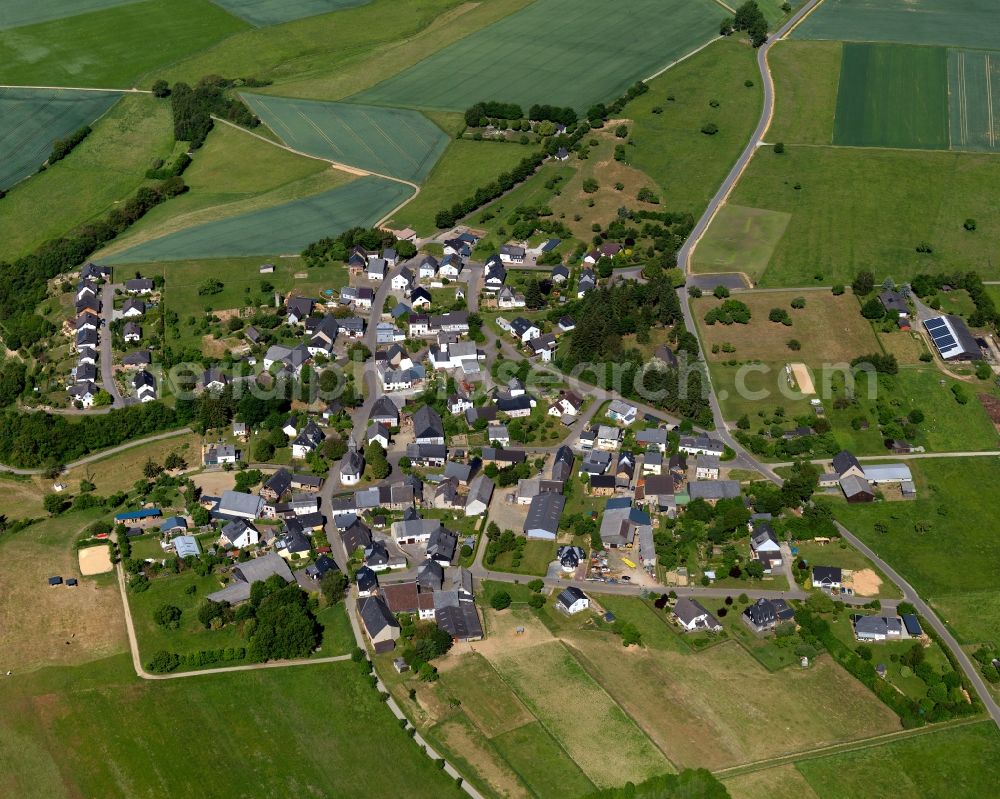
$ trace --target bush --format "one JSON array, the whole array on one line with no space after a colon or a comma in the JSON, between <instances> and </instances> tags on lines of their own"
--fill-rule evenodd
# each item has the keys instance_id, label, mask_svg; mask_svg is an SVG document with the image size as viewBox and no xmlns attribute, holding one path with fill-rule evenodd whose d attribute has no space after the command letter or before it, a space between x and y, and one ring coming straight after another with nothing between
<instances>
[{"instance_id":1,"label":"bush","mask_svg":"<svg viewBox=\"0 0 1000 799\"><path fill-rule=\"evenodd\" d=\"M164 650L160 650L154 654L146 666L147 670L154 673L168 673L174 671L180 663L180 659L178 655Z\"/></svg>"},{"instance_id":2,"label":"bush","mask_svg":"<svg viewBox=\"0 0 1000 799\"><path fill-rule=\"evenodd\" d=\"M775 154L783 154L785 151L785 146L783 142L777 142L772 149Z\"/></svg>"},{"instance_id":3,"label":"bush","mask_svg":"<svg viewBox=\"0 0 1000 799\"><path fill-rule=\"evenodd\" d=\"M788 348L793 351L799 351L801 348L801 343L796 339L790 339L787 343Z\"/></svg>"},{"instance_id":4,"label":"bush","mask_svg":"<svg viewBox=\"0 0 1000 799\"><path fill-rule=\"evenodd\" d=\"M158 625L168 629L176 629L180 626L181 610L173 605L163 604L154 613L154 620Z\"/></svg>"},{"instance_id":5,"label":"bush","mask_svg":"<svg viewBox=\"0 0 1000 799\"><path fill-rule=\"evenodd\" d=\"M842 296L845 292L845 288L843 284L836 284L832 286L832 294L835 296Z\"/></svg>"},{"instance_id":6,"label":"bush","mask_svg":"<svg viewBox=\"0 0 1000 799\"><path fill-rule=\"evenodd\" d=\"M529 598L528 605L534 609L539 609L544 606L546 602L545 597L540 594L534 594Z\"/></svg>"},{"instance_id":7,"label":"bush","mask_svg":"<svg viewBox=\"0 0 1000 799\"><path fill-rule=\"evenodd\" d=\"M490 601L491 607L495 610L500 611L506 609L511 605L512 599L510 593L506 591L499 591L491 597Z\"/></svg>"},{"instance_id":8,"label":"bush","mask_svg":"<svg viewBox=\"0 0 1000 799\"><path fill-rule=\"evenodd\" d=\"M63 159L92 132L91 128L85 125L78 129L69 136L65 138L55 140L48 159L48 164L51 165Z\"/></svg>"},{"instance_id":9,"label":"bush","mask_svg":"<svg viewBox=\"0 0 1000 799\"><path fill-rule=\"evenodd\" d=\"M537 578L530 581L527 586L532 592L539 593L543 589L544 584L543 579Z\"/></svg>"},{"instance_id":10,"label":"bush","mask_svg":"<svg viewBox=\"0 0 1000 799\"><path fill-rule=\"evenodd\" d=\"M701 132L706 135L712 136L718 133L719 129L715 123L707 123L701 127Z\"/></svg>"}]
</instances>

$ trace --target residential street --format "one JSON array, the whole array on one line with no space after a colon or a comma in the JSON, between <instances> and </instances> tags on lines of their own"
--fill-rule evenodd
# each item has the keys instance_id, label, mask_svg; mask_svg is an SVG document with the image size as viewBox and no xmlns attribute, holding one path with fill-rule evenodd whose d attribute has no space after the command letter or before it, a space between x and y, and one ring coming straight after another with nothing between
<instances>
[{"instance_id":1,"label":"residential street","mask_svg":"<svg viewBox=\"0 0 1000 799\"><path fill-rule=\"evenodd\" d=\"M100 357L100 369L102 385L113 399L112 408L123 408L125 404L121 396L114 378L112 337L110 325L113 320L115 285L106 281L102 289L101 300Z\"/></svg>"}]
</instances>

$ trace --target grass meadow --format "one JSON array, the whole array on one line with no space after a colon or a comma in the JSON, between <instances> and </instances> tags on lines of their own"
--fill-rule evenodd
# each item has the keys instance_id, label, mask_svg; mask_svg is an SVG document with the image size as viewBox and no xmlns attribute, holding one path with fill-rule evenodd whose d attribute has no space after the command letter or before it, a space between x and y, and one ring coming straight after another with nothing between
<instances>
[{"instance_id":1,"label":"grass meadow","mask_svg":"<svg viewBox=\"0 0 1000 799\"><path fill-rule=\"evenodd\" d=\"M751 281L758 279L765 270L791 219L790 213L726 204L721 207L713 220L710 235L703 238L694 252L691 264L692 271L696 273L741 272L747 275Z\"/></svg>"},{"instance_id":2,"label":"grass meadow","mask_svg":"<svg viewBox=\"0 0 1000 799\"><path fill-rule=\"evenodd\" d=\"M493 566L496 571L518 573L528 575L545 576L548 566L555 557L556 546L550 541L538 541L528 540L525 545L519 566L515 567L512 564L512 553L506 552L498 556Z\"/></svg>"},{"instance_id":3,"label":"grass meadow","mask_svg":"<svg viewBox=\"0 0 1000 799\"><path fill-rule=\"evenodd\" d=\"M357 101L379 105L459 111L484 98L501 97L527 107L536 102L572 106L583 112L592 103L613 99L634 83L712 39L718 32L717 8L707 0L684 2L677 0L630 0L610 6L598 0L538 0L531 5L444 48L403 72L357 95ZM462 75L460 83L448 79L452 75ZM643 30L644 36L634 36L636 30Z\"/></svg>"},{"instance_id":4,"label":"grass meadow","mask_svg":"<svg viewBox=\"0 0 1000 799\"><path fill-rule=\"evenodd\" d=\"M141 1L139 0L37 0L31 3L9 3L0 12L0 30L22 27L42 22L74 16L94 11Z\"/></svg>"},{"instance_id":5,"label":"grass meadow","mask_svg":"<svg viewBox=\"0 0 1000 799\"><path fill-rule=\"evenodd\" d=\"M203 676L169 682L143 682L134 677L126 654L72 669L54 668L5 680L0 688L0 738L6 751L19 753L16 759L0 758L0 779L13 796L142 796L285 797L292 790L323 796L349 796L360 783L374 796L457 797L460 790L419 749L391 715L356 664L349 662ZM219 738L240 753L239 767L219 768ZM392 764L389 768L371 768L373 751Z\"/></svg>"},{"instance_id":6,"label":"grass meadow","mask_svg":"<svg viewBox=\"0 0 1000 799\"><path fill-rule=\"evenodd\" d=\"M995 574L1000 565L1000 555L995 545L992 505L982 499L984 487L994 485L1000 475L1000 466L995 458L916 459L909 464L917 480L918 496L912 501L849 505L841 500L821 500L829 503L838 519L902 574L926 600L936 607L962 644L971 644L992 639L1000 632L1000 603L980 601L985 593L995 589Z\"/></svg>"},{"instance_id":7,"label":"grass meadow","mask_svg":"<svg viewBox=\"0 0 1000 799\"><path fill-rule=\"evenodd\" d=\"M154 157L169 157L173 146L169 106L145 96L131 95L122 98L108 113L93 126L93 132L67 158L16 186L3 201L3 210L0 214L0 260L14 259L26 254L45 241L60 235L93 218L104 216L114 204L130 197L145 181L144 174ZM46 208L44 215L38 212L38 208Z\"/></svg>"},{"instance_id":8,"label":"grass meadow","mask_svg":"<svg viewBox=\"0 0 1000 799\"><path fill-rule=\"evenodd\" d=\"M11 30L0 31L0 83L7 84L75 87L131 88L144 76L170 64L205 50L225 38L246 29L248 25L208 0L146 0L141 2L118 5L76 16L48 21ZM158 74L142 81L150 84ZM221 69L226 74L233 74L231 70Z\"/></svg>"},{"instance_id":9,"label":"grass meadow","mask_svg":"<svg viewBox=\"0 0 1000 799\"><path fill-rule=\"evenodd\" d=\"M821 144L831 145L837 101L843 46L841 42L807 41L783 39L769 53L769 62L775 83L775 114L766 137L769 142Z\"/></svg>"},{"instance_id":10,"label":"grass meadow","mask_svg":"<svg viewBox=\"0 0 1000 799\"><path fill-rule=\"evenodd\" d=\"M920 149L947 149L949 142L948 99L948 56L945 48L887 44L848 43L844 45L833 139L836 145L911 148Z\"/></svg>"},{"instance_id":11,"label":"grass meadow","mask_svg":"<svg viewBox=\"0 0 1000 799\"><path fill-rule=\"evenodd\" d=\"M424 180L448 144L448 137L442 129L418 112L341 103L332 103L244 93L242 97L250 107L283 142L296 150L380 174L417 182Z\"/></svg>"},{"instance_id":12,"label":"grass meadow","mask_svg":"<svg viewBox=\"0 0 1000 799\"><path fill-rule=\"evenodd\" d=\"M372 226L389 211L412 194L413 190L407 185L375 177L367 176L311 196L303 197L271 207L190 227L135 246L115 255L99 258L104 263L121 264L259 255L263 257L300 252L308 244L322 237L335 235L352 226Z\"/></svg>"}]
</instances>

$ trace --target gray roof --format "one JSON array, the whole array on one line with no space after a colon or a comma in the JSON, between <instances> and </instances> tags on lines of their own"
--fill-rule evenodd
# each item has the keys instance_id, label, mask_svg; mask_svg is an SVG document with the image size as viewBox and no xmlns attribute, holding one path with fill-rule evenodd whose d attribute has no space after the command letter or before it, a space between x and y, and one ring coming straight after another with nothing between
<instances>
[{"instance_id":1,"label":"gray roof","mask_svg":"<svg viewBox=\"0 0 1000 799\"><path fill-rule=\"evenodd\" d=\"M210 600L219 602L226 601L232 604L250 599L250 588L253 583L265 580L274 575L279 575L288 583L294 582L294 578L286 562L275 553L271 552L259 558L237 564L233 569L233 582L225 588L207 596Z\"/></svg>"},{"instance_id":2,"label":"gray roof","mask_svg":"<svg viewBox=\"0 0 1000 799\"><path fill-rule=\"evenodd\" d=\"M675 616L683 622L688 625L698 617L706 615L711 618L713 622L717 623L712 614L694 599L687 597L680 597L677 601L673 611Z\"/></svg>"},{"instance_id":3,"label":"gray roof","mask_svg":"<svg viewBox=\"0 0 1000 799\"><path fill-rule=\"evenodd\" d=\"M688 492L691 499L730 499L740 496L740 482L731 480L697 480L689 483Z\"/></svg>"},{"instance_id":4,"label":"gray roof","mask_svg":"<svg viewBox=\"0 0 1000 799\"><path fill-rule=\"evenodd\" d=\"M359 607L360 614L370 637L374 637L385 628L390 627L398 628L399 624L381 597L375 596L362 598Z\"/></svg>"},{"instance_id":5,"label":"gray roof","mask_svg":"<svg viewBox=\"0 0 1000 799\"><path fill-rule=\"evenodd\" d=\"M479 501L488 506L494 490L494 483L492 479L481 473L474 479L470 485L467 505L475 501Z\"/></svg>"},{"instance_id":6,"label":"gray roof","mask_svg":"<svg viewBox=\"0 0 1000 799\"><path fill-rule=\"evenodd\" d=\"M416 412L413 417L413 429L415 438L444 438L444 428L441 418L434 409L426 405L422 405Z\"/></svg>"},{"instance_id":7,"label":"gray roof","mask_svg":"<svg viewBox=\"0 0 1000 799\"><path fill-rule=\"evenodd\" d=\"M862 494L872 494L874 493L869 483L863 478L853 475L848 475L840 478L840 485L846 497L850 497Z\"/></svg>"},{"instance_id":8,"label":"gray roof","mask_svg":"<svg viewBox=\"0 0 1000 799\"><path fill-rule=\"evenodd\" d=\"M565 504L565 498L562 494L552 493L540 493L532 499L524 525L524 529L528 534L532 531L539 530L550 533L554 536L558 533L559 523Z\"/></svg>"},{"instance_id":9,"label":"gray roof","mask_svg":"<svg viewBox=\"0 0 1000 799\"><path fill-rule=\"evenodd\" d=\"M558 595L557 601L565 607L568 608L581 599L588 599L582 590L575 586L569 586Z\"/></svg>"},{"instance_id":10,"label":"gray roof","mask_svg":"<svg viewBox=\"0 0 1000 799\"><path fill-rule=\"evenodd\" d=\"M258 496L246 493L228 490L223 493L219 504L218 511L223 514L244 514L256 517L259 513L262 500Z\"/></svg>"}]
</instances>

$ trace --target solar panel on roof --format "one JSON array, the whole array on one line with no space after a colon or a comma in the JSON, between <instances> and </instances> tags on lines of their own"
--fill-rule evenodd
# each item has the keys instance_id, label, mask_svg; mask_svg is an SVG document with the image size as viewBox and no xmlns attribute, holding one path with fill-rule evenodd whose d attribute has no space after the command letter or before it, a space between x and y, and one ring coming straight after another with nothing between
<instances>
[{"instance_id":1,"label":"solar panel on roof","mask_svg":"<svg viewBox=\"0 0 1000 799\"><path fill-rule=\"evenodd\" d=\"M957 342L950 334L948 335L942 336L935 338L935 342L940 349L949 349L955 346Z\"/></svg>"},{"instance_id":2,"label":"solar panel on roof","mask_svg":"<svg viewBox=\"0 0 1000 799\"><path fill-rule=\"evenodd\" d=\"M934 318L925 322L925 327L930 331L934 331L939 330L946 327L944 320L940 318Z\"/></svg>"}]
</instances>

